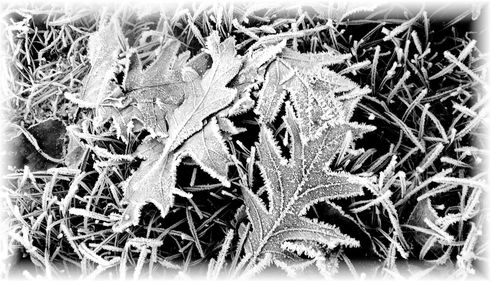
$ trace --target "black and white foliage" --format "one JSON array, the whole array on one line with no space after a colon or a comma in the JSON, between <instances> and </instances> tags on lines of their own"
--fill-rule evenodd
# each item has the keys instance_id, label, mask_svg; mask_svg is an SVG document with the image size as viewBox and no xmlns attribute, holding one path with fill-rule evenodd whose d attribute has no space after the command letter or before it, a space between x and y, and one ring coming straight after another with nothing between
<instances>
[{"instance_id":1,"label":"black and white foliage","mask_svg":"<svg viewBox=\"0 0 500 281\"><path fill-rule=\"evenodd\" d=\"M451 15L441 15L447 8L434 10L427 6L318 2L289 7L264 3L196 3L149 7L138 4L75 9L69 6L20 4L5 6L2 41L6 51L6 98L1 101L8 120L5 132L6 158L0 190L0 205L6 212L6 239L1 241L7 256L27 260L34 268L22 273L28 276L42 274L49 278L74 274L91 279L100 276L141 278L166 275L182 278L201 271L211 280L223 277L250 279L275 270L286 275L319 274L328 279L341 276L338 272L348 272L354 276L399 277L415 272L413 261L426 261L418 273L443 272L455 278L480 273L487 245L482 233L488 221L482 201L489 194L482 163L488 155L484 141L489 99L482 29L471 24L481 16L481 4L452 8ZM0 276L6 276L10 266L0 266ZM357 266L367 259L377 266Z\"/></svg>"}]
</instances>

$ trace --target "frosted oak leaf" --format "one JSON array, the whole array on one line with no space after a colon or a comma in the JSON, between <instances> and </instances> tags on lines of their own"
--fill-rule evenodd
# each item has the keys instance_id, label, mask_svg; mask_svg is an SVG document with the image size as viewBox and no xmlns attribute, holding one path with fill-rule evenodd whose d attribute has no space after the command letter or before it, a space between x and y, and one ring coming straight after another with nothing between
<instances>
[{"instance_id":1,"label":"frosted oak leaf","mask_svg":"<svg viewBox=\"0 0 500 281\"><path fill-rule=\"evenodd\" d=\"M271 123L276 117L288 93L299 120L298 125L305 134L303 141L307 142L308 138L317 132L325 121L333 119L348 121L351 117L356 104L365 95L370 92L369 88L362 88L352 81L330 70L325 66L341 63L350 58L350 55L341 55L333 53L301 53L288 49L284 49L270 64L265 75L265 80L261 89L258 94L259 99L255 110L260 116L260 121L265 124Z\"/></svg>"},{"instance_id":2,"label":"frosted oak leaf","mask_svg":"<svg viewBox=\"0 0 500 281\"><path fill-rule=\"evenodd\" d=\"M170 94L182 93L183 98L181 103L166 111L165 118L168 125L168 136L146 142L138 148L138 156L145 158L138 170L130 177L124 185L124 196L123 201L127 206L121 219L114 227L114 231L121 231L131 225L137 224L140 216L140 208L148 202L154 203L160 210L162 216L166 215L174 200L174 194L185 196L190 196L176 187L176 170L183 157L190 156L204 170L227 186L229 183L226 177L228 164L230 157L221 136L216 116L232 105L237 96L237 91L226 86L237 74L241 65L241 59L236 56L234 39L228 39L221 43L217 32L207 38L207 52L212 60L212 66L201 74L188 66L181 68L180 75L181 82L176 81L175 87L170 88Z\"/></svg>"},{"instance_id":3,"label":"frosted oak leaf","mask_svg":"<svg viewBox=\"0 0 500 281\"><path fill-rule=\"evenodd\" d=\"M326 68L327 65L337 64L349 59L350 55L339 55L335 53L314 53L306 54L283 48L269 63L265 73L263 85L258 94L258 102L255 112L259 114L262 127L260 138L257 148L260 158L258 165L262 174L269 200L268 210L262 200L247 187L243 188L243 196L252 227L245 249L250 256L246 269L251 269L258 261L270 256L273 262L289 272L311 263L311 259L304 261L298 254L305 253L317 262L323 260L316 244L332 249L338 246L359 246L359 241L342 233L338 227L304 217L307 210L316 203L330 199L350 197L362 194L363 186L369 184L369 179L344 172L332 172L329 167L332 159L345 143L352 144L353 140L375 128L349 121L357 102L369 92L369 88L362 88L350 80ZM291 139L291 159L285 159L266 124L271 123L276 118L287 95L291 98L286 104L286 113L284 121Z\"/></svg>"},{"instance_id":4,"label":"frosted oak leaf","mask_svg":"<svg viewBox=\"0 0 500 281\"><path fill-rule=\"evenodd\" d=\"M100 113L103 119L112 118L119 136L126 140L127 129L135 132L145 129L155 136L166 137L168 133L168 124L167 119L179 105L183 103L185 96L184 85L190 81L191 77L186 74L194 71L200 75L206 71L208 54L202 53L190 59L189 51L177 56L181 42L174 40L168 40L166 44L161 48L156 60L145 69L135 51L131 53L124 80L123 91L116 95L109 97L101 103Z\"/></svg>"},{"instance_id":5,"label":"frosted oak leaf","mask_svg":"<svg viewBox=\"0 0 500 281\"><path fill-rule=\"evenodd\" d=\"M298 125L298 120L294 115L292 107L287 101L284 120L292 139L291 148L291 159L287 160L283 158L270 130L266 127L262 128L257 148L260 158L258 165L262 174L269 199L269 209L267 209L262 200L247 187L243 188L244 200L251 224L253 228L245 245L246 252L252 254L247 268L251 268L258 260L270 253L275 264L286 269L298 263L304 262L298 255L290 251L290 243L301 241L315 242L332 249L340 245L349 246L358 246L360 242L342 233L338 227L305 217L307 210L316 203L330 199L351 197L362 194L362 187L370 182L367 178L343 172L334 172L329 170L329 163L348 133L355 139L374 129L369 126L335 119L324 122L315 138L309 138L309 143L304 143L305 133Z\"/></svg>"},{"instance_id":6,"label":"frosted oak leaf","mask_svg":"<svg viewBox=\"0 0 500 281\"><path fill-rule=\"evenodd\" d=\"M68 93L65 96L70 100L76 103L81 107L90 108L98 108L107 96L120 92L120 88L116 81L116 74L122 70L119 58L119 54L124 50L126 43L120 26L117 19L113 17L109 21L102 20L97 31L90 35L88 43L88 56L91 66L90 70L83 80L83 85L79 94L75 95Z\"/></svg>"}]
</instances>

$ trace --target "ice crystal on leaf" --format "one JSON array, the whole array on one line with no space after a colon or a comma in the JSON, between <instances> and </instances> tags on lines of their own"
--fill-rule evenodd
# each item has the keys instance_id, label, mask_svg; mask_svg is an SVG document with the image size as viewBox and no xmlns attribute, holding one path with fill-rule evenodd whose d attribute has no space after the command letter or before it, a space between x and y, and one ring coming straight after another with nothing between
<instances>
[{"instance_id":1,"label":"ice crystal on leaf","mask_svg":"<svg viewBox=\"0 0 500 281\"><path fill-rule=\"evenodd\" d=\"M291 102L286 102L286 113L283 118L288 132L291 137L291 158L288 160L283 157L271 131L263 123L257 148L260 158L258 165L262 174L269 199L268 210L262 200L248 187L243 188L244 201L253 228L245 245L246 252L251 256L247 269L253 267L259 259L271 253L275 264L289 271L293 268L299 268L311 262L303 261L294 249L306 249L300 243L313 242L331 249L340 245L349 246L359 246L359 242L345 234L336 226L305 217L307 210L316 203L330 199L351 197L362 194L362 188L371 181L367 178L343 172L332 172L329 167L332 158L340 149L346 138L351 142L366 132L373 131L373 127L348 121L358 100L369 90L362 89L353 82L322 66L343 61L346 57L328 53L318 54L302 54L285 49L267 69L264 85L260 92L257 110L261 115L261 122L268 123L274 120L285 98L285 89L290 93ZM320 253L312 250L307 253ZM292 247L290 243L299 243ZM317 257L317 261L325 259Z\"/></svg>"}]
</instances>

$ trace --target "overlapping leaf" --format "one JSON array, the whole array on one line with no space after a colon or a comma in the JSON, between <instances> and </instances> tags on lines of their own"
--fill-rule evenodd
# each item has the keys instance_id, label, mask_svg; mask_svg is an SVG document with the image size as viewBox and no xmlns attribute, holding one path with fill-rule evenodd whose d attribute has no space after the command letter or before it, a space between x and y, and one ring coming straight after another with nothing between
<instances>
[{"instance_id":1,"label":"overlapping leaf","mask_svg":"<svg viewBox=\"0 0 500 281\"><path fill-rule=\"evenodd\" d=\"M155 203L161 212L162 216L166 215L174 199L174 194L190 196L176 187L176 168L185 156L190 156L205 171L225 185L229 185L226 175L230 158L221 133L221 128L227 136L241 131L227 117L246 111L254 104L247 94L243 97L236 89L226 88L227 84L237 75L241 66L241 59L237 57L234 39L228 39L221 43L218 34L214 33L207 38L205 51L190 59L190 52L185 52L178 55L180 44L177 40L167 41L161 49L155 61L145 69L140 61L138 53L133 50L126 50L126 56L119 62L118 55L124 48L124 37L116 19L112 19L106 24L102 24L100 28L89 40L89 53L92 69L85 79L82 93L74 100L81 105L96 108L96 126L111 118L119 136L126 140L128 132L146 129L151 133L147 140L140 145L135 154L144 160L139 168L124 184L124 197L122 203L127 205L122 218L113 228L117 231L122 231L127 227L138 222L141 207L148 202ZM123 75L123 82L118 81L116 74L120 70Z\"/></svg>"},{"instance_id":2,"label":"overlapping leaf","mask_svg":"<svg viewBox=\"0 0 500 281\"><path fill-rule=\"evenodd\" d=\"M218 35L214 33L207 40L207 51L213 62L211 68L200 74L191 67L187 66L180 68L179 76L168 76L167 80L172 82L162 84L154 91L150 90L153 86L142 89L138 95L167 95L179 97L180 104L168 103L171 107L160 108L158 112L164 113L166 122L168 126L168 137L155 141L144 142L139 149L139 156L146 158L139 168L126 183L124 187L125 193L123 201L128 205L122 218L115 226L115 231L120 231L129 226L138 222L141 206L148 202L155 203L161 212L162 216L166 215L173 201L173 194L189 196L175 187L176 179L176 169L183 157L190 156L207 172L213 177L218 179L225 185L229 185L226 175L228 162L230 158L219 130L216 115L231 106L237 95L236 90L225 87L238 72L240 68L240 59L236 57L233 38L220 43ZM150 77L138 78L132 74L127 79L132 79L131 84L147 81ZM171 66L175 69L176 62L182 59L180 55L177 61L168 60L167 66Z\"/></svg>"},{"instance_id":3,"label":"overlapping leaf","mask_svg":"<svg viewBox=\"0 0 500 281\"><path fill-rule=\"evenodd\" d=\"M349 120L356 104L362 96L369 92L369 88L361 88L349 79L329 70L325 66L344 62L351 55L339 55L331 53L302 54L289 49L284 49L282 53L271 63L266 73L265 81L259 95L259 101L256 108L256 112L261 115L261 123L271 123L275 118L287 93L291 94L290 98L297 113L297 117L302 121L298 124L304 132L307 132L306 137L314 133L321 126L322 122L333 118L345 121Z\"/></svg>"},{"instance_id":4,"label":"overlapping leaf","mask_svg":"<svg viewBox=\"0 0 500 281\"><path fill-rule=\"evenodd\" d=\"M107 22L102 21L98 30L89 36L88 51L88 55L91 65L90 71L83 81L83 87L76 100L81 107L98 108L105 99L112 93L120 92L120 88L115 79L115 75L120 71L119 54L123 51L125 39L118 22L114 17Z\"/></svg>"},{"instance_id":5,"label":"overlapping leaf","mask_svg":"<svg viewBox=\"0 0 500 281\"><path fill-rule=\"evenodd\" d=\"M309 207L318 202L329 199L355 196L361 194L363 185L367 183L367 179L346 173L330 172L325 171L330 159L342 142L348 132L352 132L353 136L358 137L363 133L369 131L370 127L335 120L325 123L320 136L305 145L302 141L304 133L299 128L290 106L288 106L285 121L292 136L292 158L288 161L282 157L269 129L263 128L257 148L260 156L259 166L266 183L266 187L270 198L270 207L268 211L260 198L247 188L243 189L244 198L253 228L248 241L246 249L256 258L266 253L272 253L275 259L282 261L295 259L296 256L283 250L282 246L285 241L306 240L312 240L332 248L339 245L356 246L359 242L341 233L337 227L309 219L303 216Z\"/></svg>"},{"instance_id":6,"label":"overlapping leaf","mask_svg":"<svg viewBox=\"0 0 500 281\"><path fill-rule=\"evenodd\" d=\"M227 171L227 166L231 160L223 139L220 133L216 118L212 118L206 126L200 131L191 136L175 153L168 154L166 159L160 159L166 145L160 140L156 139L150 139L140 145L136 153L138 157L146 159L139 168L126 182L124 188L124 203L128 204L122 216L122 220L114 226L115 231L121 231L130 225L137 224L140 217L140 208L147 202L152 202L160 209L162 217L166 215L171 205L172 207L174 200L174 195L190 196L176 187L175 188L177 167L184 157L189 156L205 171L215 178L221 181L223 185L228 186L229 183L226 177ZM160 169L155 171L160 164Z\"/></svg>"},{"instance_id":7,"label":"overlapping leaf","mask_svg":"<svg viewBox=\"0 0 500 281\"><path fill-rule=\"evenodd\" d=\"M100 113L102 119L112 118L117 129L118 135L126 139L126 133L130 126L132 131L147 130L152 134L164 137L168 135L168 125L166 117L172 115L175 108L182 104L185 97L184 84L190 82L186 72L195 70L200 76L206 70L208 54L203 53L188 60L190 53L186 52L177 57L181 42L174 40L169 40L161 50L156 60L145 71L138 54L134 52L130 55L130 59L124 81L123 92L107 99L101 104Z\"/></svg>"},{"instance_id":8,"label":"overlapping leaf","mask_svg":"<svg viewBox=\"0 0 500 281\"><path fill-rule=\"evenodd\" d=\"M280 150L267 126L263 125L257 147L260 157L258 164L263 176L269 200L268 210L261 199L248 188L243 189L244 200L253 229L245 245L247 253L252 255L249 266L254 265L257 260L267 254L271 254L275 263L283 267L291 266L301 260L298 256L290 251L290 244L299 241L315 242L330 248L341 245L350 246L358 246L358 241L342 233L338 227L306 218L305 213L313 204L329 199L350 197L362 194L362 187L369 182L367 178L341 172L333 172L328 168L332 158L338 151L347 137L349 142L374 129L372 127L348 121L356 103L368 90L359 88L355 83L331 71L320 68L324 64L328 64L345 59L328 54L304 55L286 49L268 68L264 85L259 95L258 111L261 115L261 122L271 122L276 116L285 97L285 89L290 92L292 103L286 102L286 114L284 121L291 138L291 159L287 160L281 154ZM329 60L318 61L316 56L330 57Z\"/></svg>"}]
</instances>

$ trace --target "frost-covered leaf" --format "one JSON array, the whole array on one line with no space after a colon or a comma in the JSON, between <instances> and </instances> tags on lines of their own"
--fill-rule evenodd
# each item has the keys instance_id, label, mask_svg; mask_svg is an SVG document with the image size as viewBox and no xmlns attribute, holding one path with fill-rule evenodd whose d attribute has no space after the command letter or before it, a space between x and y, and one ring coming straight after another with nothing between
<instances>
[{"instance_id":1,"label":"frost-covered leaf","mask_svg":"<svg viewBox=\"0 0 500 281\"><path fill-rule=\"evenodd\" d=\"M172 114L173 110L182 103L184 96L182 89L183 80L181 76L181 69L173 69L180 43L171 39L162 49L155 62L143 71L143 67L137 54L133 53L130 60L129 70L124 82L124 96L123 103L127 106L121 111L120 119L115 120L123 129L130 121L139 121L144 128L155 134L167 136L168 126L165 118L167 114ZM112 103L110 106L115 107Z\"/></svg>"},{"instance_id":2,"label":"frost-covered leaf","mask_svg":"<svg viewBox=\"0 0 500 281\"><path fill-rule=\"evenodd\" d=\"M342 233L338 227L305 217L307 210L316 203L330 199L351 197L362 194L362 187L369 183L367 178L341 172L333 172L328 169L328 165L348 133L352 135L352 139L356 139L366 132L373 130L372 127L344 121L343 118L333 118L323 123L313 137L308 136L309 141L305 144L305 131L299 127L299 119L294 116L292 105L287 102L284 120L292 140L290 161L283 158L270 130L264 126L261 131L260 140L257 146L260 157L258 164L265 182L265 187L270 201L268 210L260 198L247 187L243 188L243 195L248 214L253 228L245 246L247 253L251 253L252 258L248 265L252 267L258 259L268 253L272 255L275 262L281 264L287 260L293 261L297 260L297 255L284 249L283 243L293 241L313 241L330 248L334 248L340 245L351 246L359 246L359 242L352 238Z\"/></svg>"},{"instance_id":3,"label":"frost-covered leaf","mask_svg":"<svg viewBox=\"0 0 500 281\"><path fill-rule=\"evenodd\" d=\"M207 40L207 51L210 55L213 61L211 68L206 71L202 77L194 70L187 68L183 74L185 98L182 104L173 111L173 114L167 115L167 119L169 126L169 137L167 140L167 150L172 151L178 147L189 137L196 132L202 129L204 120L210 116L224 109L231 104L236 97L238 91L225 87L238 72L241 65L241 61L236 55L235 45L234 39L230 38L220 43L218 34L214 33Z\"/></svg>"},{"instance_id":4,"label":"frost-covered leaf","mask_svg":"<svg viewBox=\"0 0 500 281\"><path fill-rule=\"evenodd\" d=\"M226 177L230 156L223 139L219 131L218 125L214 116L203 129L192 136L174 153L168 155L168 158L159 163L165 145L159 139L150 139L140 145L136 152L137 156L145 160L134 174L126 182L124 188L125 191L123 203L128 204L126 211L122 216L122 220L114 226L115 231L121 231L127 227L138 223L140 216L140 210L141 206L148 202L154 203L160 210L162 216L166 215L170 206L172 206L174 199L174 194L185 196L190 196L176 187L175 188L177 167L184 157L190 157L207 173L221 181L226 186L230 185ZM156 177L152 177L150 172L154 167L162 162L163 166ZM163 182L163 185L159 185L158 182Z\"/></svg>"},{"instance_id":5,"label":"frost-covered leaf","mask_svg":"<svg viewBox=\"0 0 500 281\"><path fill-rule=\"evenodd\" d=\"M89 36L88 55L91 65L90 71L84 79L82 89L78 96L78 102L81 107L88 107L95 108L99 107L104 99L111 93L120 91L119 85L114 80L116 75L120 70L118 57L123 48L124 37L118 22L116 18L112 17L108 22L102 21L97 31Z\"/></svg>"},{"instance_id":6,"label":"frost-covered leaf","mask_svg":"<svg viewBox=\"0 0 500 281\"><path fill-rule=\"evenodd\" d=\"M205 51L190 59L190 52L178 53L181 42L174 40L167 41L161 49L155 61L145 69L135 51L130 49L123 60L117 61L118 52L123 44L123 35L115 19L92 35L89 52L93 68L87 77L83 93L76 102L85 104L91 101L91 95L99 97L92 100L92 107L96 109L98 125L109 119L113 120L118 136L127 141L128 132L135 132L145 129L151 133L150 140L139 147L136 155L146 159L139 168L123 185L125 193L123 203L128 204L122 219L114 228L119 231L138 221L141 206L148 202L155 203L164 217L173 203L173 194L188 195L175 187L176 168L184 156L190 155L205 171L225 185L229 185L226 175L228 162L230 158L218 125L219 121L226 136L242 131L226 117L241 114L253 106L253 101L247 95L239 95L236 89L226 88L227 84L235 77L241 66L241 59L237 57L234 39L228 39L221 43L218 34L214 33L208 37ZM112 79L118 70L123 71L124 76L122 85L118 86ZM96 84L103 86L94 89L89 86ZM101 81L104 76L108 77L107 81Z\"/></svg>"},{"instance_id":7,"label":"frost-covered leaf","mask_svg":"<svg viewBox=\"0 0 500 281\"><path fill-rule=\"evenodd\" d=\"M286 45L286 40L283 41L275 45L264 47L266 48L260 48L253 50L246 54L242 63L242 68L237 78L238 82L238 85L241 89L243 91L250 88L258 83L263 81L264 79L265 68L271 61L275 60L276 56L283 51Z\"/></svg>"},{"instance_id":8,"label":"frost-covered leaf","mask_svg":"<svg viewBox=\"0 0 500 281\"><path fill-rule=\"evenodd\" d=\"M347 78L325 68L328 65L341 63L350 57L349 55L339 55L332 53L302 54L285 48L282 53L271 63L267 71L264 83L259 95L259 99L256 109L263 123L269 123L274 120L287 94L289 94L299 119L299 126L309 137L327 120L334 119L346 121L350 119L355 106L362 96L369 92L369 88L361 88L355 83Z\"/></svg>"},{"instance_id":9,"label":"frost-covered leaf","mask_svg":"<svg viewBox=\"0 0 500 281\"><path fill-rule=\"evenodd\" d=\"M169 40L161 49L155 61L145 69L136 52L131 53L123 86L123 91L108 97L101 103L98 113L103 120L112 118L119 136L126 140L127 129L135 132L145 129L154 135L164 137L168 135L169 126L166 118L172 115L174 110L182 104L185 98L186 84L191 82L190 72L195 72L201 75L205 72L208 62L208 54L202 53L189 60L190 52L185 52L177 56L181 42L174 40Z\"/></svg>"},{"instance_id":10,"label":"frost-covered leaf","mask_svg":"<svg viewBox=\"0 0 500 281\"><path fill-rule=\"evenodd\" d=\"M224 110L230 107L237 96L236 90L225 87L235 76L240 69L241 61L236 55L233 39L228 39L221 43L216 32L207 38L207 52L213 60L210 69L200 71L202 75L189 66L183 67L180 72L180 80L173 79L174 83L166 85L168 90L165 94L183 96L180 104L164 111L168 127L168 138L159 133L160 138L156 140L151 140L139 147L139 155L147 159L131 177L124 186L125 194L123 202L128 204L121 221L116 224L114 230L119 231L139 221L140 207L148 202L154 203L160 210L162 217L166 215L173 202L173 194L190 196L175 187L176 179L176 169L183 157L189 156L209 174L227 186L230 184L226 178L227 166L230 158L222 138L215 115L227 115Z\"/></svg>"}]
</instances>

